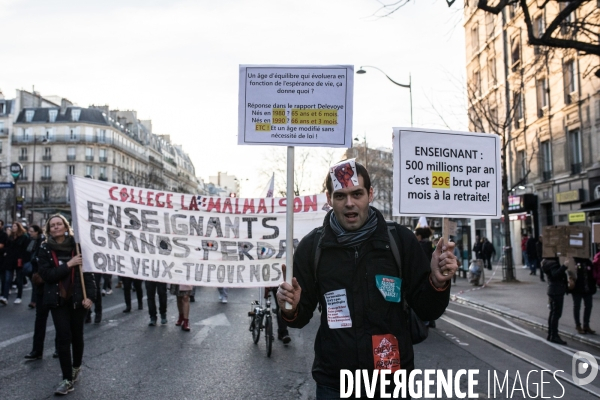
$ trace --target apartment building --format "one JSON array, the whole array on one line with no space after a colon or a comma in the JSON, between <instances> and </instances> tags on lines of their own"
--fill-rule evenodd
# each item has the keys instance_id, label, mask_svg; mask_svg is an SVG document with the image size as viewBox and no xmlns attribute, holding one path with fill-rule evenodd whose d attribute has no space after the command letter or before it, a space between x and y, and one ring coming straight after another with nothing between
<instances>
[{"instance_id":1,"label":"apartment building","mask_svg":"<svg viewBox=\"0 0 600 400\"><path fill-rule=\"evenodd\" d=\"M65 99L55 98L43 98L36 93L17 91L17 112L8 137L10 142L9 162L18 162L22 165L23 171L17 183L16 195L24 200L23 216L38 224L51 213L59 211L68 213L70 209L67 182L67 175L76 175L123 184L179 192L204 194L204 184L196 177L194 164L180 146L172 143L168 135L153 134L151 120L138 120L136 111L110 110L108 106L79 107Z\"/></svg>"},{"instance_id":2,"label":"apartment building","mask_svg":"<svg viewBox=\"0 0 600 400\"><path fill-rule=\"evenodd\" d=\"M589 224L600 219L600 80L594 73L597 67L597 57L583 55L572 49L556 49L529 45L523 10L517 4L506 7L498 16L476 9L476 2L470 2L465 8L465 23L470 130L499 134L506 140L505 152L508 169L509 209L511 213L513 256L520 260L520 233L528 232L539 236L544 225ZM538 10L535 2L531 2L530 12L535 34L538 38L566 3L550 2L542 10ZM502 235L503 227L499 220L480 220L473 223L473 233L482 233L493 238L497 249L505 244ZM568 18L573 21L594 11L599 6L594 2L587 2ZM564 39L579 34L567 26L560 26L560 33Z\"/></svg>"}]
</instances>

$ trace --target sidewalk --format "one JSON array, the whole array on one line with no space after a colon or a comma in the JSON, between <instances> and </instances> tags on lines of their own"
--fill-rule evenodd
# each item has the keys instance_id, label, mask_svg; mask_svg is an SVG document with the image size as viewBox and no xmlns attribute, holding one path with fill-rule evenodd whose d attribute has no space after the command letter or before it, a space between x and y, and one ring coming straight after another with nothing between
<instances>
[{"instance_id":1,"label":"sidewalk","mask_svg":"<svg viewBox=\"0 0 600 400\"><path fill-rule=\"evenodd\" d=\"M548 298L546 294L547 282L540 282L539 271L537 276L531 276L529 269L523 269L520 264L515 267L516 282L508 283L502 281L502 267L495 265L492 270L485 270L485 285L477 287L470 284L467 279L458 277L456 283L452 285L451 294L452 301L474 305L482 308L532 325L542 330L547 331L548 316L549 312L547 304ZM574 339L600 348L600 294L596 293L593 297L593 305L589 326L597 332L592 335L588 334L582 335L576 332L573 311L573 301L572 296L566 294L565 298L562 316L559 323L559 334L565 340ZM583 301L580 313L581 322L583 325Z\"/></svg>"}]
</instances>

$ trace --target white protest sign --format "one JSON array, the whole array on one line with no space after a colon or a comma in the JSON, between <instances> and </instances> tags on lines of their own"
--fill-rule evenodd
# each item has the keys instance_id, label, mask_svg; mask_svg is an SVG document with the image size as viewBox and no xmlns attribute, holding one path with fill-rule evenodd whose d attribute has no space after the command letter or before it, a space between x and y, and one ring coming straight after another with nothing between
<instances>
[{"instance_id":1,"label":"white protest sign","mask_svg":"<svg viewBox=\"0 0 600 400\"><path fill-rule=\"evenodd\" d=\"M81 243L84 271L113 274L140 279L198 286L255 287L276 286L283 281L281 266L285 262L286 248L286 198L259 198L255 199L210 197L139 188L78 177L70 176L71 206L77 240ZM328 208L324 194L298 197L294 198L295 245L310 231L321 224Z\"/></svg>"},{"instance_id":2,"label":"white protest sign","mask_svg":"<svg viewBox=\"0 0 600 400\"><path fill-rule=\"evenodd\" d=\"M457 218L475 216L498 218L501 210L501 192L500 138L496 135L466 132L441 131L409 128L394 128L394 169L393 173L394 215L426 215Z\"/></svg>"},{"instance_id":3,"label":"white protest sign","mask_svg":"<svg viewBox=\"0 0 600 400\"><path fill-rule=\"evenodd\" d=\"M353 74L354 67L349 65L309 66L292 65L288 66L274 65L240 65L239 96L239 115L238 144L245 145L319 146L332 147L352 147Z\"/></svg>"}]
</instances>

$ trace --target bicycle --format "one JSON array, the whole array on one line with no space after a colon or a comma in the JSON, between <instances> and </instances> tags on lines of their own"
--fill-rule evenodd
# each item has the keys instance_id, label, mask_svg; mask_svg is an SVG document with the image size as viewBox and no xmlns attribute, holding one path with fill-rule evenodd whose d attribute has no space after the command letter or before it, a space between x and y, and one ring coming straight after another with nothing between
<instances>
[{"instance_id":1,"label":"bicycle","mask_svg":"<svg viewBox=\"0 0 600 400\"><path fill-rule=\"evenodd\" d=\"M261 301L254 300L250 305L253 306L253 310L248 312L248 316L251 317L251 320L249 329L252 334L253 342L257 345L260 338L260 333L263 329L265 332L265 337L267 357L270 357L272 352L272 344L274 340L273 332L270 295L270 293L266 299L266 304L264 308ZM259 289L259 297L260 295L261 289Z\"/></svg>"}]
</instances>

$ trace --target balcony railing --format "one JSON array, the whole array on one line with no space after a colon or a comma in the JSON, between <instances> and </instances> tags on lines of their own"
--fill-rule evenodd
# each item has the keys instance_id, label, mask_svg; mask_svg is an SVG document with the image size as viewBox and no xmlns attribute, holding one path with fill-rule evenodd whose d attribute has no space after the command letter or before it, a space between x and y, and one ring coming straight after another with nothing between
<instances>
[{"instance_id":1,"label":"balcony railing","mask_svg":"<svg viewBox=\"0 0 600 400\"><path fill-rule=\"evenodd\" d=\"M106 163L107 161L107 157L99 157L99 162L101 162Z\"/></svg>"},{"instance_id":2,"label":"balcony railing","mask_svg":"<svg viewBox=\"0 0 600 400\"><path fill-rule=\"evenodd\" d=\"M72 161L76 160L76 155L67 155L67 161Z\"/></svg>"},{"instance_id":3,"label":"balcony railing","mask_svg":"<svg viewBox=\"0 0 600 400\"><path fill-rule=\"evenodd\" d=\"M108 179L108 178L104 176L100 176L98 179L98 180L103 181L107 181Z\"/></svg>"},{"instance_id":4,"label":"balcony railing","mask_svg":"<svg viewBox=\"0 0 600 400\"><path fill-rule=\"evenodd\" d=\"M20 176L18 179L19 182L26 181L28 181L28 177L26 176Z\"/></svg>"},{"instance_id":5,"label":"balcony railing","mask_svg":"<svg viewBox=\"0 0 600 400\"><path fill-rule=\"evenodd\" d=\"M552 175L552 171L543 171L542 175L543 181L547 181L551 179Z\"/></svg>"},{"instance_id":6,"label":"balcony railing","mask_svg":"<svg viewBox=\"0 0 600 400\"><path fill-rule=\"evenodd\" d=\"M26 155L20 155L19 157L19 161L26 161L28 160L28 156Z\"/></svg>"},{"instance_id":7,"label":"balcony railing","mask_svg":"<svg viewBox=\"0 0 600 400\"><path fill-rule=\"evenodd\" d=\"M42 161L50 161L52 160L52 156L50 155L43 155L42 159L44 160Z\"/></svg>"},{"instance_id":8,"label":"balcony railing","mask_svg":"<svg viewBox=\"0 0 600 400\"><path fill-rule=\"evenodd\" d=\"M571 164L571 170L572 174L577 174L581 173L582 169L582 163L573 163L575 164Z\"/></svg>"},{"instance_id":9,"label":"balcony railing","mask_svg":"<svg viewBox=\"0 0 600 400\"><path fill-rule=\"evenodd\" d=\"M85 158L86 161L92 161L94 160L94 156L86 155Z\"/></svg>"},{"instance_id":10,"label":"balcony railing","mask_svg":"<svg viewBox=\"0 0 600 400\"><path fill-rule=\"evenodd\" d=\"M0 135L8 135L9 133L9 129L7 128L3 128L1 129L0 130Z\"/></svg>"},{"instance_id":11,"label":"balcony railing","mask_svg":"<svg viewBox=\"0 0 600 400\"><path fill-rule=\"evenodd\" d=\"M66 143L70 144L83 143L87 144L98 143L109 145L140 159L146 159L145 155L130 148L120 143L115 142L113 138L99 137L95 135L89 135L81 134L76 136L64 135L54 135L47 138L47 143ZM11 139L12 144L33 144L33 137L29 136L25 137L21 135L15 136L13 135ZM138 142L141 148L143 144ZM132 137L131 139L135 141Z\"/></svg>"},{"instance_id":12,"label":"balcony railing","mask_svg":"<svg viewBox=\"0 0 600 400\"><path fill-rule=\"evenodd\" d=\"M41 179L43 181L51 181L52 179L52 177L50 176L42 176Z\"/></svg>"}]
</instances>

